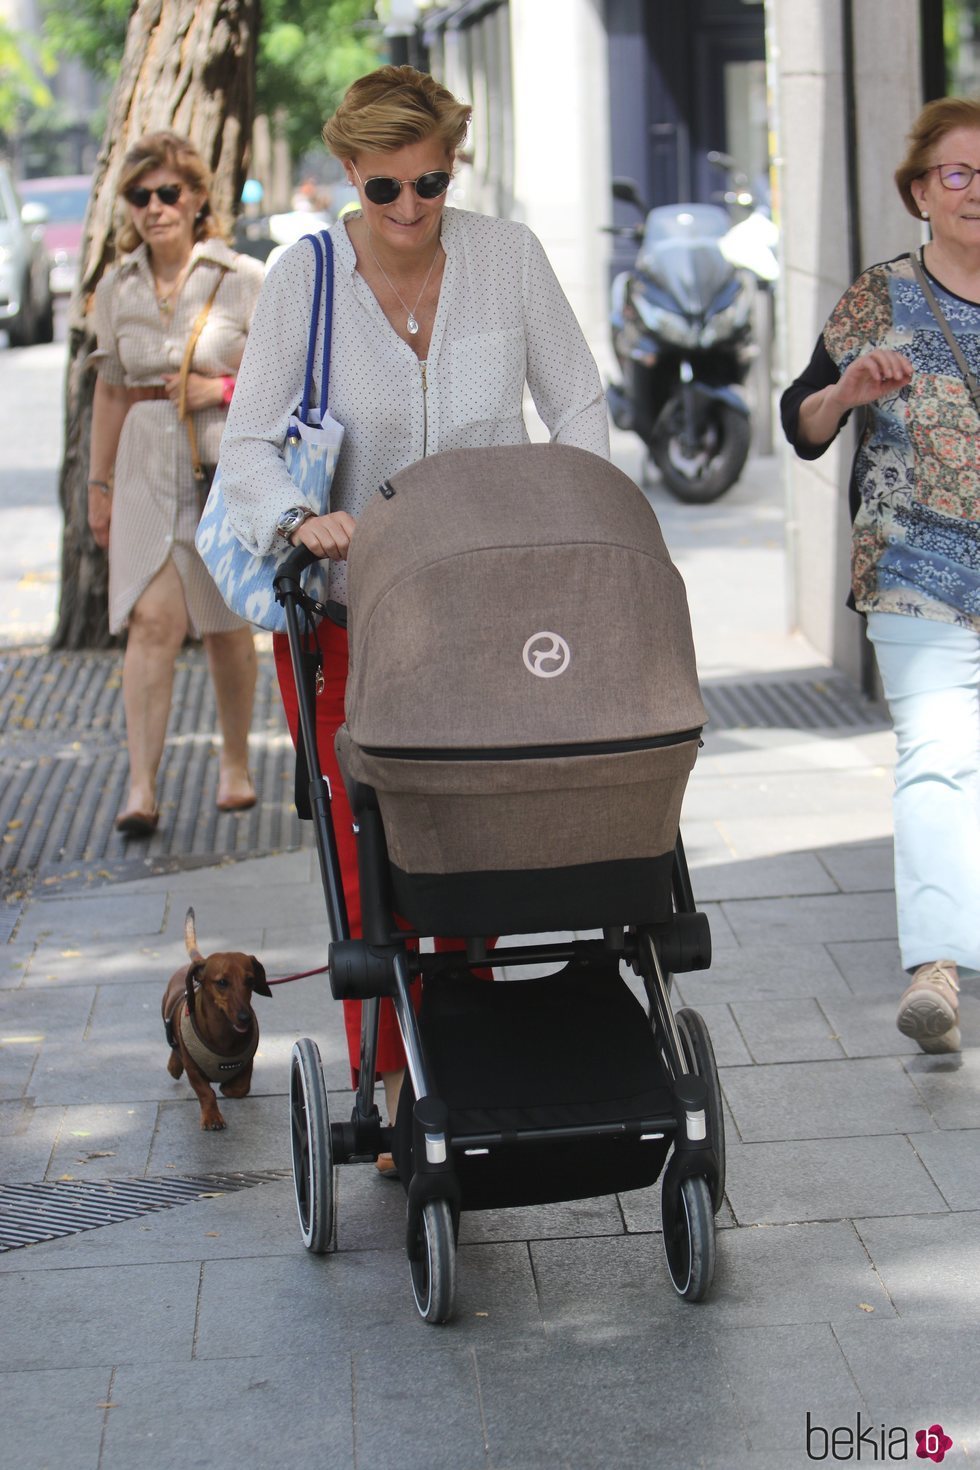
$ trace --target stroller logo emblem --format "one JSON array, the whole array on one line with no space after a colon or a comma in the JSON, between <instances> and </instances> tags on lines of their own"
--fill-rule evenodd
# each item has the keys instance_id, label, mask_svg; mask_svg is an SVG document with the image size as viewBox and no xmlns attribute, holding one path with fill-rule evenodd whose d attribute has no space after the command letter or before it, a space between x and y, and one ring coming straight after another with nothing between
<instances>
[{"instance_id":1,"label":"stroller logo emblem","mask_svg":"<svg viewBox=\"0 0 980 1470\"><path fill-rule=\"evenodd\" d=\"M541 678L552 678L566 672L571 660L571 653L568 643L561 636L549 631L542 631L531 636L524 645L523 660L526 667L535 676Z\"/></svg>"}]
</instances>

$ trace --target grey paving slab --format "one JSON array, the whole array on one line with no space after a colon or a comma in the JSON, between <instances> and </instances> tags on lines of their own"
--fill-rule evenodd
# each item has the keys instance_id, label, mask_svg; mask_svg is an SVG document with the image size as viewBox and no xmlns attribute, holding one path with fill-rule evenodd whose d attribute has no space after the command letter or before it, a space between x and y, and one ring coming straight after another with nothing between
<instances>
[{"instance_id":1,"label":"grey paving slab","mask_svg":"<svg viewBox=\"0 0 980 1470\"><path fill-rule=\"evenodd\" d=\"M166 915L166 898L164 893L131 894L101 891L82 893L76 896L36 900L26 911L16 932L21 941L39 941L48 936L69 937L79 946L98 941L159 934L162 930Z\"/></svg>"},{"instance_id":2,"label":"grey paving slab","mask_svg":"<svg viewBox=\"0 0 980 1470\"><path fill-rule=\"evenodd\" d=\"M341 1251L392 1250L403 1246L406 1224L406 1194L400 1182L380 1176L372 1164L342 1166L335 1169L337 1247Z\"/></svg>"},{"instance_id":3,"label":"grey paving slab","mask_svg":"<svg viewBox=\"0 0 980 1470\"><path fill-rule=\"evenodd\" d=\"M735 1216L741 1225L850 1218L860 1214L901 1215L912 1212L945 1213L948 1206L906 1137L820 1139L785 1143L750 1143L728 1148L726 1190Z\"/></svg>"},{"instance_id":4,"label":"grey paving slab","mask_svg":"<svg viewBox=\"0 0 980 1470\"><path fill-rule=\"evenodd\" d=\"M805 1429L807 1411L820 1423L838 1424L852 1418L860 1410L867 1412L832 1329L825 1322L792 1326L751 1327L719 1330L715 1338L715 1348L734 1396L738 1421L753 1449L785 1452L785 1465L805 1465Z\"/></svg>"},{"instance_id":5,"label":"grey paving slab","mask_svg":"<svg viewBox=\"0 0 980 1470\"><path fill-rule=\"evenodd\" d=\"M30 1099L0 1103L0 1182L26 1182L39 1180L44 1177L61 1125L64 1110L59 1107L38 1109Z\"/></svg>"},{"instance_id":6,"label":"grey paving slab","mask_svg":"<svg viewBox=\"0 0 980 1470\"><path fill-rule=\"evenodd\" d=\"M942 1129L967 1129L980 1127L980 1048L968 1046L962 1053L939 1056L920 1055L905 1059L904 1067L934 1122Z\"/></svg>"},{"instance_id":7,"label":"grey paving slab","mask_svg":"<svg viewBox=\"0 0 980 1470\"><path fill-rule=\"evenodd\" d=\"M64 1107L61 1127L44 1176L49 1179L67 1178L92 1179L139 1177L145 1174L157 1118L157 1102L110 1104Z\"/></svg>"},{"instance_id":8,"label":"grey paving slab","mask_svg":"<svg viewBox=\"0 0 980 1470\"><path fill-rule=\"evenodd\" d=\"M923 1101L897 1059L871 1059L813 1062L721 1069L722 1087L741 1136L745 1142L904 1133L925 1130L930 1119Z\"/></svg>"},{"instance_id":9,"label":"grey paving slab","mask_svg":"<svg viewBox=\"0 0 980 1470\"><path fill-rule=\"evenodd\" d=\"M0 1054L7 1048L34 1044L40 1045L54 1035L60 1040L82 1041L96 995L95 987L74 987L69 990L32 991L25 989L0 992Z\"/></svg>"},{"instance_id":10,"label":"grey paving slab","mask_svg":"<svg viewBox=\"0 0 980 1470\"><path fill-rule=\"evenodd\" d=\"M173 1470L177 1466L233 1467L237 1470L281 1470L282 1465L317 1466L319 1470L348 1470L355 1464L350 1363L346 1354L326 1359L313 1354L297 1354L264 1361L235 1360L168 1364L162 1361L150 1366L124 1364L117 1369L111 1390L115 1406L109 1413L100 1470Z\"/></svg>"},{"instance_id":11,"label":"grey paving slab","mask_svg":"<svg viewBox=\"0 0 980 1470\"><path fill-rule=\"evenodd\" d=\"M485 1452L479 1385L472 1350L463 1346L426 1354L422 1364L416 1356L375 1346L353 1353L351 1380L354 1402L354 1426L358 1463L368 1466L397 1466L406 1470L452 1470L492 1464Z\"/></svg>"},{"instance_id":12,"label":"grey paving slab","mask_svg":"<svg viewBox=\"0 0 980 1470\"><path fill-rule=\"evenodd\" d=\"M889 839L882 839L872 843L843 845L823 849L813 855L827 872L841 891L857 893L876 891L891 892L894 886L893 842Z\"/></svg>"},{"instance_id":13,"label":"grey paving slab","mask_svg":"<svg viewBox=\"0 0 980 1470\"><path fill-rule=\"evenodd\" d=\"M627 1232L633 1234L660 1233L662 1229L661 1212L661 1177L657 1183L645 1188L621 1193L618 1197ZM715 1218L717 1229L731 1228L735 1222L727 1200L723 1200L721 1208Z\"/></svg>"},{"instance_id":14,"label":"grey paving slab","mask_svg":"<svg viewBox=\"0 0 980 1470\"><path fill-rule=\"evenodd\" d=\"M980 1464L980 1428L977 1421L976 1324L909 1321L901 1318L888 1321L876 1319L835 1324L835 1331L851 1371L876 1423L905 1429L910 1445L908 1461L917 1464L915 1431L939 1423L955 1443L946 1464Z\"/></svg>"},{"instance_id":15,"label":"grey paving slab","mask_svg":"<svg viewBox=\"0 0 980 1470\"><path fill-rule=\"evenodd\" d=\"M0 1364L16 1363L21 1370L88 1367L114 1364L122 1361L168 1363L191 1360L200 1269L195 1263L78 1269L67 1265L59 1270L0 1273Z\"/></svg>"},{"instance_id":16,"label":"grey paving slab","mask_svg":"<svg viewBox=\"0 0 980 1470\"><path fill-rule=\"evenodd\" d=\"M729 1066L752 1065L752 1059L729 1004L699 1004L696 1008L707 1024L718 1066ZM686 982L686 977L678 977L679 981Z\"/></svg>"},{"instance_id":17,"label":"grey paving slab","mask_svg":"<svg viewBox=\"0 0 980 1470\"><path fill-rule=\"evenodd\" d=\"M30 1094L38 1105L88 1105L100 1103L145 1102L167 1098L176 1085L166 1072L166 1049L161 1026L159 1037L147 1034L130 1038L122 1046L114 1036L93 1037L81 1044L52 1042L43 1047L30 1081Z\"/></svg>"},{"instance_id":18,"label":"grey paving slab","mask_svg":"<svg viewBox=\"0 0 980 1470\"><path fill-rule=\"evenodd\" d=\"M827 809L799 813L789 806L782 814L772 813L766 816L724 816L718 820L719 830L733 855L741 861L803 851L816 852L854 842L874 842L890 836L892 828L890 801L883 798L874 808L861 812Z\"/></svg>"},{"instance_id":19,"label":"grey paving slab","mask_svg":"<svg viewBox=\"0 0 980 1470\"><path fill-rule=\"evenodd\" d=\"M848 939L887 938L896 934L895 904L892 893L876 893L775 899L763 899L726 902L723 906L726 919L739 942L787 943L792 942L826 943Z\"/></svg>"},{"instance_id":20,"label":"grey paving slab","mask_svg":"<svg viewBox=\"0 0 980 1470\"><path fill-rule=\"evenodd\" d=\"M200 1106L185 1079L175 1082L163 1073L177 1100L161 1103L147 1169L148 1174L162 1174L169 1169L187 1173L286 1169L290 1167L289 1122L287 1100L282 1097L249 1096L243 1099L227 1099L216 1093L227 1127L224 1131L211 1132L200 1129Z\"/></svg>"},{"instance_id":21,"label":"grey paving slab","mask_svg":"<svg viewBox=\"0 0 980 1470\"><path fill-rule=\"evenodd\" d=\"M747 1001L766 998L815 997L852 994L839 970L821 943L761 942L757 936L744 939L737 947L714 953L710 970L677 976L677 987L685 1003L699 1008L710 1003Z\"/></svg>"},{"instance_id":22,"label":"grey paving slab","mask_svg":"<svg viewBox=\"0 0 980 1470\"><path fill-rule=\"evenodd\" d=\"M692 868L691 875L693 888L699 904L711 901L836 893L840 888L814 853L793 853L777 857L725 862Z\"/></svg>"},{"instance_id":23,"label":"grey paving slab","mask_svg":"<svg viewBox=\"0 0 980 1470\"><path fill-rule=\"evenodd\" d=\"M916 1056L921 1054L915 1042L898 1031L895 1022L898 1006L898 990L894 995L880 996L874 994L848 998L834 996L822 999L820 1003L830 1030L836 1037L845 1054L850 1057L895 1056Z\"/></svg>"},{"instance_id":24,"label":"grey paving slab","mask_svg":"<svg viewBox=\"0 0 980 1470\"><path fill-rule=\"evenodd\" d=\"M818 1003L811 998L787 999L770 998L762 1001L742 1001L731 1004L733 1015L747 1048L750 1060L760 1063L803 1061L840 1058L844 1053Z\"/></svg>"},{"instance_id":25,"label":"grey paving slab","mask_svg":"<svg viewBox=\"0 0 980 1470\"><path fill-rule=\"evenodd\" d=\"M977 1269L977 1247L980 1212L954 1212L935 1219L910 1213L893 1219L855 1219L854 1223L900 1316L907 1321L931 1319L952 1325L976 1323L980 1304L980 1274Z\"/></svg>"},{"instance_id":26,"label":"grey paving slab","mask_svg":"<svg viewBox=\"0 0 980 1470\"><path fill-rule=\"evenodd\" d=\"M400 1338L427 1343L431 1329L417 1316L407 1258L401 1236L393 1249L254 1259L249 1262L248 1312L243 1315L238 1287L243 1266L237 1261L209 1261L203 1270L196 1353L201 1358L280 1356L302 1343L305 1350L330 1354L371 1346L379 1340ZM455 1348L463 1341L540 1338L542 1331L526 1244L505 1243L464 1247L457 1254L457 1307L451 1338L439 1333Z\"/></svg>"},{"instance_id":27,"label":"grey paving slab","mask_svg":"<svg viewBox=\"0 0 980 1470\"><path fill-rule=\"evenodd\" d=\"M33 941L19 943L9 939L0 949L0 992L14 991L22 987L34 949ZM3 924L3 911L0 907L0 926ZM3 931L0 927L0 942L2 942Z\"/></svg>"},{"instance_id":28,"label":"grey paving slab","mask_svg":"<svg viewBox=\"0 0 980 1470\"><path fill-rule=\"evenodd\" d=\"M894 997L895 1003L909 981L903 970L897 940L891 938L828 943L828 951L846 982L851 993L857 996Z\"/></svg>"},{"instance_id":29,"label":"grey paving slab","mask_svg":"<svg viewBox=\"0 0 980 1470\"><path fill-rule=\"evenodd\" d=\"M86 1367L36 1372L0 1371L0 1420L3 1426L3 1455L6 1464L19 1470L52 1470L56 1467L69 1467L73 1470L98 1470L101 1440L111 1380L110 1367Z\"/></svg>"},{"instance_id":30,"label":"grey paving slab","mask_svg":"<svg viewBox=\"0 0 980 1470\"><path fill-rule=\"evenodd\" d=\"M28 1093L30 1084L40 1053L40 1046L25 1039L0 1046L0 1100L5 1101L17 1100L25 1097Z\"/></svg>"},{"instance_id":31,"label":"grey paving slab","mask_svg":"<svg viewBox=\"0 0 980 1470\"><path fill-rule=\"evenodd\" d=\"M150 944L120 945L118 940L99 940L81 944L73 937L67 941L40 944L33 955L24 978L24 987L45 989L55 985L119 985L130 987L135 983L157 985L161 995L167 981L180 962L179 956L167 946ZM261 932L257 929L241 941L250 946L247 952L254 952Z\"/></svg>"},{"instance_id":32,"label":"grey paving slab","mask_svg":"<svg viewBox=\"0 0 980 1470\"><path fill-rule=\"evenodd\" d=\"M541 1309L549 1327L582 1324L590 1327L630 1324L636 1332L648 1327L659 1336L662 1322L678 1321L709 1334L722 1324L774 1325L833 1320L858 1312L862 1302L890 1316L892 1308L857 1235L849 1223L787 1224L718 1232L716 1276L709 1300L695 1308L679 1299L669 1281L658 1236L632 1236L595 1241L534 1242L530 1245Z\"/></svg>"},{"instance_id":33,"label":"grey paving slab","mask_svg":"<svg viewBox=\"0 0 980 1470\"><path fill-rule=\"evenodd\" d=\"M786 771L772 770L749 779L722 775L690 785L685 801L685 812L692 818L715 818L727 823L740 818L782 817L788 810L801 817L830 810L850 812L858 820L862 814L873 816L890 811L891 775L883 772L879 775L863 765L859 769L821 770L815 774L798 769ZM810 844L798 843L800 850Z\"/></svg>"},{"instance_id":34,"label":"grey paving slab","mask_svg":"<svg viewBox=\"0 0 980 1470\"><path fill-rule=\"evenodd\" d=\"M911 1135L909 1141L952 1210L980 1210L980 1130L941 1130Z\"/></svg>"},{"instance_id":35,"label":"grey paving slab","mask_svg":"<svg viewBox=\"0 0 980 1470\"><path fill-rule=\"evenodd\" d=\"M623 1234L625 1229L623 1217L616 1196L605 1196L597 1199L573 1201L522 1208L465 1212L461 1216L460 1241L465 1244L496 1241L578 1237L599 1237Z\"/></svg>"},{"instance_id":36,"label":"grey paving slab","mask_svg":"<svg viewBox=\"0 0 980 1470\"><path fill-rule=\"evenodd\" d=\"M131 880L118 887L129 894L156 894L163 891L175 903L194 903L194 893L204 890L210 895L257 889L265 890L274 886L298 886L315 881L318 870L316 856L311 846L242 861L229 858L224 862L162 875Z\"/></svg>"},{"instance_id":37,"label":"grey paving slab","mask_svg":"<svg viewBox=\"0 0 980 1470\"><path fill-rule=\"evenodd\" d=\"M245 1264L252 1255L306 1257L299 1230L291 1180L282 1179L223 1194L219 1182L207 1198L0 1255L0 1272L57 1271L66 1267L103 1267L128 1266L233 1259ZM397 1230L388 1238L388 1247L402 1239Z\"/></svg>"},{"instance_id":38,"label":"grey paving slab","mask_svg":"<svg viewBox=\"0 0 980 1470\"><path fill-rule=\"evenodd\" d=\"M561 1464L578 1470L613 1464L626 1470L648 1470L652 1463L696 1466L702 1453L727 1445L729 1455L749 1449L734 1412L734 1400L723 1368L703 1334L685 1331L681 1321L662 1324L654 1351L596 1321L589 1341L560 1339L541 1346L521 1344L505 1354L482 1347L476 1355L490 1463L505 1470ZM697 1383L697 1402L685 1413L677 1411L680 1404L691 1400L691 1385Z\"/></svg>"}]
</instances>

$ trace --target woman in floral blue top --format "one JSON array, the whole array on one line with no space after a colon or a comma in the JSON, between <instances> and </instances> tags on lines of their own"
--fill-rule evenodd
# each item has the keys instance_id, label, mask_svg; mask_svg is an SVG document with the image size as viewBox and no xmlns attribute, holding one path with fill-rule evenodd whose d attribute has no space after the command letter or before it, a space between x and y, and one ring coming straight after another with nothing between
<instances>
[{"instance_id":1,"label":"woman in floral blue top","mask_svg":"<svg viewBox=\"0 0 980 1470\"><path fill-rule=\"evenodd\" d=\"M782 397L784 431L800 457L814 459L824 452L854 408L867 409L852 472L852 603L865 616L896 733L898 750L894 804L895 878L901 962L912 978L900 1001L897 1026L926 1052L959 1051L959 968L980 969L980 409L917 276L912 256L905 255L867 269L843 297L828 320L808 366ZM980 380L980 102L947 98L928 104L912 127L907 157L894 176L904 203L913 216L930 222L932 239L916 256L973 379Z\"/></svg>"}]
</instances>

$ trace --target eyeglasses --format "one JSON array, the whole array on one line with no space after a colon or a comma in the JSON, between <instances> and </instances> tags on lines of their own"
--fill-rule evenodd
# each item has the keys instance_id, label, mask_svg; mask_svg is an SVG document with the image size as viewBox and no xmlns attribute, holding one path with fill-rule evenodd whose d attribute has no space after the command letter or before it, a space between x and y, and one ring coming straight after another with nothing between
<instances>
[{"instance_id":1,"label":"eyeglasses","mask_svg":"<svg viewBox=\"0 0 980 1470\"><path fill-rule=\"evenodd\" d=\"M175 206L182 194L182 185L178 183L173 183L151 188L135 185L125 190L124 197L132 206L140 209L147 208L154 193L162 205Z\"/></svg>"},{"instance_id":2,"label":"eyeglasses","mask_svg":"<svg viewBox=\"0 0 980 1470\"><path fill-rule=\"evenodd\" d=\"M414 180L402 180L387 176L373 176L363 181L354 165L353 170L364 190L365 195L370 202L377 205L389 205L399 197L403 185L410 184L414 187L416 195L422 200L433 200L444 194L448 188L451 176L449 172L442 170L426 172Z\"/></svg>"},{"instance_id":3,"label":"eyeglasses","mask_svg":"<svg viewBox=\"0 0 980 1470\"><path fill-rule=\"evenodd\" d=\"M973 180L980 170L962 163L936 164L925 170L923 175L933 171L938 171L941 184L945 189L953 191L962 191L969 187Z\"/></svg>"}]
</instances>

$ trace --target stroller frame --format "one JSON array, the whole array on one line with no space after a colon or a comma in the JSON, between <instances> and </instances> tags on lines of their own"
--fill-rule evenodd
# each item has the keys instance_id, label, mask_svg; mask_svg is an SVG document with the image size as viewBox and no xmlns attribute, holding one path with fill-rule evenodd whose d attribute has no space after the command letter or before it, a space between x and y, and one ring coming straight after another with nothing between
<instances>
[{"instance_id":1,"label":"stroller frame","mask_svg":"<svg viewBox=\"0 0 980 1470\"><path fill-rule=\"evenodd\" d=\"M362 1001L359 1079L350 1121L330 1123L319 1050L309 1037L294 1044L290 1072L290 1132L295 1198L303 1242L311 1252L322 1255L335 1247L334 1165L372 1161L395 1144L395 1127L383 1127L375 1098L379 1008L383 995L393 1000L412 1091L412 1169L407 1191L406 1243L417 1310L430 1323L446 1322L453 1314L461 1192L453 1156L483 1154L500 1145L551 1144L581 1140L660 1141L673 1149L662 1175L661 1205L665 1254L672 1282L679 1295L692 1302L704 1298L711 1284L715 1255L715 1216L723 1199L725 1168L724 1129L720 1086L708 1029L698 1013L686 1008L674 1013L670 997L672 973L708 968L712 951L707 916L697 911L680 833L674 849L671 881L672 915L667 923L603 930L603 938L488 950L483 939L467 940L466 950L423 955L405 943L417 935L397 927L387 898L390 888L384 829L375 793L356 782L352 794L361 888L363 938L351 940L331 810L332 792L319 762L309 656L304 653L298 610L321 617L326 609L305 595L299 577L315 558L301 545L283 562L274 580L277 599L283 604L298 702L297 801L301 803L304 766L308 780L311 817L330 929L329 970L333 997ZM606 967L626 961L641 978L648 1003L647 1017L670 1092L670 1104L641 1117L601 1123L451 1133L449 1108L440 1096L410 994L410 983L468 968L555 964Z\"/></svg>"}]
</instances>

